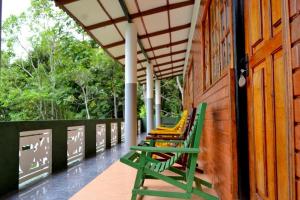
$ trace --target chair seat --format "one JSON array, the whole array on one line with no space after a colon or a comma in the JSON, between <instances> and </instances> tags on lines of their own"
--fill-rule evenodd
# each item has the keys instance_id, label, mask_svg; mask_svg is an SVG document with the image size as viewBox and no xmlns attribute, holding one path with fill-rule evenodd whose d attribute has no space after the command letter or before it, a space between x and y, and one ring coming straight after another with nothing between
<instances>
[{"instance_id":1,"label":"chair seat","mask_svg":"<svg viewBox=\"0 0 300 200\"><path fill-rule=\"evenodd\" d=\"M162 172L167 169L174 165L180 157L181 155L181 153L175 153L166 161L158 161L158 160L147 157L147 162L146 160L145 168L155 172ZM138 164L140 159L141 154L137 152L133 151L131 151L121 158L121 162L125 163L135 168L138 168Z\"/></svg>"}]
</instances>

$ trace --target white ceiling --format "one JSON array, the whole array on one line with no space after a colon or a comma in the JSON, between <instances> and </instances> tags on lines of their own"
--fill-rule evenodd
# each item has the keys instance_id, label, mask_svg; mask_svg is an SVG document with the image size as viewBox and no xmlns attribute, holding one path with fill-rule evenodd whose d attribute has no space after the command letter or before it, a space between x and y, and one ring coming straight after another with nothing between
<instances>
[{"instance_id":1,"label":"white ceiling","mask_svg":"<svg viewBox=\"0 0 300 200\"><path fill-rule=\"evenodd\" d=\"M55 0L58 5L75 19L85 30L89 26L124 17L123 11L119 3L119 0L82 0L70 1L66 4L62 4L64 0ZM175 9L166 10L149 15L134 18L133 21L137 28L139 37L146 34L151 34L159 31L171 29L178 26L186 25L191 23L194 5L193 1L189 5L185 5ZM152 58L166 54L172 54L172 52L186 50L189 38L190 27L184 29L166 33L159 35L142 39L141 41L147 52L148 57ZM119 22L115 24L110 24L102 27L89 30L88 32L102 47L108 45L118 42L124 42L125 32L127 21L123 19ZM191 2L191 0L124 0L129 11L130 15L159 8L163 6L171 5L186 2ZM163 65L162 64L186 58L186 52L174 55L170 55L160 58L150 60L158 77L163 76L162 77L172 76L180 73L171 73L180 70L181 68L172 69L172 67L176 66L184 65L184 61ZM113 47L104 49L114 58L124 56L124 43ZM145 78L145 72L140 70L146 67L146 62L138 63L138 76L142 76L138 80L142 82ZM150 49L163 45L167 45L178 41L180 44L158 49L153 51ZM145 56L141 53L137 56L139 60L146 60ZM122 64L124 64L124 58L117 60ZM160 69L164 72L159 73ZM137 51L141 51L139 47ZM181 74L183 73L183 67ZM160 66L155 66L159 64Z\"/></svg>"}]
</instances>

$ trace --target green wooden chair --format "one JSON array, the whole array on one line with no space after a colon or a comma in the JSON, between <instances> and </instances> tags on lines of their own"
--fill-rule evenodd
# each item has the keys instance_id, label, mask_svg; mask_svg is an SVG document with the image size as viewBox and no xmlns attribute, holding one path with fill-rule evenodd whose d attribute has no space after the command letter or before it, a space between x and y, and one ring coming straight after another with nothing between
<instances>
[{"instance_id":1,"label":"green wooden chair","mask_svg":"<svg viewBox=\"0 0 300 200\"><path fill-rule=\"evenodd\" d=\"M179 147L157 147L135 146L130 147L131 151L120 159L120 161L138 170L134 185L132 192L132 200L136 200L137 195L144 195L175 198L186 199L190 199L193 193L194 194L208 200L218 200L218 198L203 191L201 186L205 186L211 189L212 184L199 178L195 177L196 162L198 157L200 140L202 132L207 103L201 103L199 106L194 125L186 139L181 141L177 140L173 141L174 142L183 144ZM185 192L171 192L155 190L151 190L143 188L144 180L146 179L159 179L177 187L183 190ZM172 157L166 161L162 162L151 158L151 152L173 153ZM178 169L173 166L176 162L183 154L188 154L188 162L186 170L182 170ZM178 175L175 176L166 176L161 172L168 170ZM194 182L196 187L193 186Z\"/></svg>"}]
</instances>

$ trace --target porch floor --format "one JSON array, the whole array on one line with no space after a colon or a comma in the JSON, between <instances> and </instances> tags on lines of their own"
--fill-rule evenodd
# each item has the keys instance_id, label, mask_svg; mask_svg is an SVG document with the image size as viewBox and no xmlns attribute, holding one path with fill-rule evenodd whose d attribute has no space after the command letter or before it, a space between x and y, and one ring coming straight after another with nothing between
<instances>
[{"instance_id":1,"label":"porch floor","mask_svg":"<svg viewBox=\"0 0 300 200\"><path fill-rule=\"evenodd\" d=\"M71 196L71 200L84 200L88 199L91 200L108 199L110 200L131 199L131 192L134 182L136 174L136 170L124 164L119 161L117 161L100 175L87 185L81 190L72 197ZM171 191L182 192L181 190L173 186L158 180L146 180L144 186L150 189L158 190ZM164 198L145 196L142 199L141 197L138 199L148 200L161 199L168 199ZM205 190L211 194L216 195L215 191L211 189ZM197 196L193 196L192 199L195 200L204 200ZM197 174L197 176L207 180L207 178L203 175ZM167 198L172 199L174 198Z\"/></svg>"}]
</instances>

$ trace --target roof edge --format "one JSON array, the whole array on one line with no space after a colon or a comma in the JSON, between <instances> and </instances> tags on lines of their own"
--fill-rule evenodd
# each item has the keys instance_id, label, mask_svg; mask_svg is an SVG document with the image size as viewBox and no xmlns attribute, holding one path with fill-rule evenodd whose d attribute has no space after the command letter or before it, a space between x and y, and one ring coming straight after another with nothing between
<instances>
[{"instance_id":1,"label":"roof edge","mask_svg":"<svg viewBox=\"0 0 300 200\"><path fill-rule=\"evenodd\" d=\"M194 5L192 18L191 23L191 28L189 34L188 44L186 54L184 65L183 76L183 81L185 81L185 75L189 59L190 55L190 52L192 45L195 29L197 24L198 16L199 16L200 4L202 0L196 0Z\"/></svg>"}]
</instances>

